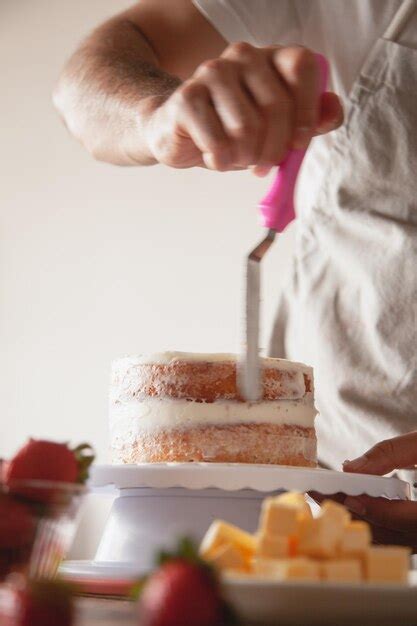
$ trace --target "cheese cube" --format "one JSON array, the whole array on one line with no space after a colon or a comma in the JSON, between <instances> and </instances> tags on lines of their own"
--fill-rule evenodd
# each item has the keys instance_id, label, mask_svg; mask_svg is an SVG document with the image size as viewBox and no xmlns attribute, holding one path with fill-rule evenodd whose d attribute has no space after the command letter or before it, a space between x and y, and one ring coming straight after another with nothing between
<instances>
[{"instance_id":1,"label":"cheese cube","mask_svg":"<svg viewBox=\"0 0 417 626\"><path fill-rule=\"evenodd\" d=\"M304 514L310 517L312 517L310 506L307 503L303 494L298 492L286 492L274 498L275 502L286 506L296 508L299 512Z\"/></svg>"},{"instance_id":2,"label":"cheese cube","mask_svg":"<svg viewBox=\"0 0 417 626\"><path fill-rule=\"evenodd\" d=\"M337 549L344 532L346 518L339 512L330 507L324 509L318 518L301 520L299 531L299 537L298 554L321 558L331 558L335 557L337 553Z\"/></svg>"},{"instance_id":3,"label":"cheese cube","mask_svg":"<svg viewBox=\"0 0 417 626\"><path fill-rule=\"evenodd\" d=\"M208 559L213 555L220 546L231 544L240 549L244 556L248 559L252 557L255 551L257 543L255 536L248 533L233 525L220 520L214 520L207 531L205 536L202 541L199 552L202 557Z\"/></svg>"},{"instance_id":4,"label":"cheese cube","mask_svg":"<svg viewBox=\"0 0 417 626\"><path fill-rule=\"evenodd\" d=\"M289 538L281 535L272 535L265 533L263 533L258 536L258 542L254 557L272 558L273 559L286 557L290 556L290 551Z\"/></svg>"},{"instance_id":5,"label":"cheese cube","mask_svg":"<svg viewBox=\"0 0 417 626\"><path fill-rule=\"evenodd\" d=\"M289 559L255 559L253 564L254 574L259 577L264 577L271 578L275 580L286 581L290 580L309 581L320 581L320 568L319 563L307 558L299 557Z\"/></svg>"},{"instance_id":6,"label":"cheese cube","mask_svg":"<svg viewBox=\"0 0 417 626\"><path fill-rule=\"evenodd\" d=\"M334 582L358 582L362 580L362 569L361 562L356 559L341 559L339 560L321 561L321 575L324 580Z\"/></svg>"},{"instance_id":7,"label":"cheese cube","mask_svg":"<svg viewBox=\"0 0 417 626\"><path fill-rule=\"evenodd\" d=\"M219 546L216 550L212 551L207 559L207 561L220 570L235 570L246 571L249 569L247 560L244 557L241 551L232 544L231 543Z\"/></svg>"},{"instance_id":8,"label":"cheese cube","mask_svg":"<svg viewBox=\"0 0 417 626\"><path fill-rule=\"evenodd\" d=\"M365 556L365 577L368 582L397 583L407 583L408 577L411 549L400 546L374 546L369 548Z\"/></svg>"},{"instance_id":9,"label":"cheese cube","mask_svg":"<svg viewBox=\"0 0 417 626\"><path fill-rule=\"evenodd\" d=\"M344 530L338 549L338 553L343 556L363 556L370 544L372 539L369 524L362 521L353 521L348 523Z\"/></svg>"},{"instance_id":10,"label":"cheese cube","mask_svg":"<svg viewBox=\"0 0 417 626\"><path fill-rule=\"evenodd\" d=\"M306 517L311 518L311 511L302 494L291 494L284 494L278 497L268 498L263 502L260 520L260 532L272 535L292 535L297 533L299 519Z\"/></svg>"},{"instance_id":11,"label":"cheese cube","mask_svg":"<svg viewBox=\"0 0 417 626\"><path fill-rule=\"evenodd\" d=\"M319 517L328 517L334 520L340 527L344 527L350 522L351 518L349 511L342 505L337 503L330 500L325 500L322 505Z\"/></svg>"}]
</instances>

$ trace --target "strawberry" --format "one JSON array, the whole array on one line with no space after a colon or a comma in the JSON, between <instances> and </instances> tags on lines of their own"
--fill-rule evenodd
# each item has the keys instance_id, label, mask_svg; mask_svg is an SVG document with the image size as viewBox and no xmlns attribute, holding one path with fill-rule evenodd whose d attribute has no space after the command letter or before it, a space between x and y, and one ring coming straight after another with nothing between
<instances>
[{"instance_id":1,"label":"strawberry","mask_svg":"<svg viewBox=\"0 0 417 626\"><path fill-rule=\"evenodd\" d=\"M16 501L10 496L4 494L0 494L0 548L18 548L29 544L32 542L35 530L36 522L28 506L21 502Z\"/></svg>"},{"instance_id":2,"label":"strawberry","mask_svg":"<svg viewBox=\"0 0 417 626\"><path fill-rule=\"evenodd\" d=\"M8 486L14 481L35 480L55 481L69 483L83 482L87 476L87 471L94 458L90 446L86 444L78 446L75 450L71 450L67 445L48 441L30 439L28 443L20 450L6 466L4 472L4 481ZM88 448L89 454L84 454Z\"/></svg>"},{"instance_id":3,"label":"strawberry","mask_svg":"<svg viewBox=\"0 0 417 626\"><path fill-rule=\"evenodd\" d=\"M141 626L216 626L222 622L222 607L217 590L206 573L196 565L182 560L175 560L165 564L155 573L148 580L143 590L140 603L141 617Z\"/></svg>"},{"instance_id":4,"label":"strawberry","mask_svg":"<svg viewBox=\"0 0 417 626\"><path fill-rule=\"evenodd\" d=\"M28 583L24 588L17 591L17 601L16 614L14 620L14 626L72 626L74 619L74 609L71 588L61 582L57 582L49 581L39 581Z\"/></svg>"},{"instance_id":5,"label":"strawberry","mask_svg":"<svg viewBox=\"0 0 417 626\"><path fill-rule=\"evenodd\" d=\"M0 494L0 581L13 571L23 571L27 566L29 560L36 529L36 519L32 514L30 509L26 504L15 501L10 495Z\"/></svg>"},{"instance_id":6,"label":"strawberry","mask_svg":"<svg viewBox=\"0 0 417 626\"><path fill-rule=\"evenodd\" d=\"M235 623L233 615L222 599L218 582L214 571L204 562L200 559L194 546L189 540L183 539L180 543L179 549L173 554L161 553L158 560L160 567L148 578L140 583L138 590L140 594L139 604L140 620L140 626L224 626Z\"/></svg>"}]
</instances>

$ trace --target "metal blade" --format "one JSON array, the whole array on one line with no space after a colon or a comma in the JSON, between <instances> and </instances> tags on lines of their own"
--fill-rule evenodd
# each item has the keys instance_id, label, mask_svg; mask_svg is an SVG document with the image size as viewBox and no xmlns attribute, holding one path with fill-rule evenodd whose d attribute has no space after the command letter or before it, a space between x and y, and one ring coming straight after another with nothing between
<instances>
[{"instance_id":1,"label":"metal blade","mask_svg":"<svg viewBox=\"0 0 417 626\"><path fill-rule=\"evenodd\" d=\"M239 367L238 378L239 389L242 396L247 402L255 402L262 398L262 384L259 357L259 337L260 315L260 289L261 285L260 276L260 263L263 257L273 242L276 234L274 230L269 230L267 235L254 249L247 257L246 274L245 326L244 342L244 350Z\"/></svg>"}]
</instances>

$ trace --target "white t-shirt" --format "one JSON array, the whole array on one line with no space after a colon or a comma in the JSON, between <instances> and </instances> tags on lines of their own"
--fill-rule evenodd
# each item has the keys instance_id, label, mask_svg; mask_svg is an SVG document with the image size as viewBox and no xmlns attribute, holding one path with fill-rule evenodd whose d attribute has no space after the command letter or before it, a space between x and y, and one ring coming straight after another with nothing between
<instances>
[{"instance_id":1,"label":"white t-shirt","mask_svg":"<svg viewBox=\"0 0 417 626\"><path fill-rule=\"evenodd\" d=\"M382 36L403 0L193 0L195 5L215 27L228 42L245 41L257 46L300 44L325 55L330 64L330 87L346 102L352 85L375 41ZM310 209L322 183L323 174L332 141L332 133L324 137L315 138L305 158L297 187L296 210L300 218ZM417 15L404 29L397 43L417 48Z\"/></svg>"}]
</instances>

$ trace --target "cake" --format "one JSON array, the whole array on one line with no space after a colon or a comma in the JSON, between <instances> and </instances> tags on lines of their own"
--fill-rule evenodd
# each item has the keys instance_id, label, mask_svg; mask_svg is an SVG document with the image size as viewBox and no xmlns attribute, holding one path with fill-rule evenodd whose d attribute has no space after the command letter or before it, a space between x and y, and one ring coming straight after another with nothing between
<instances>
[{"instance_id":1,"label":"cake","mask_svg":"<svg viewBox=\"0 0 417 626\"><path fill-rule=\"evenodd\" d=\"M199 461L316 466L315 408L312 369L302 364L274 358L261 358L263 395L259 402L246 403L240 395L237 384L237 360L235 355L169 352L147 356L127 356L113 362L110 395L110 437L113 462L130 464L174 461L178 462Z\"/></svg>"}]
</instances>

